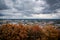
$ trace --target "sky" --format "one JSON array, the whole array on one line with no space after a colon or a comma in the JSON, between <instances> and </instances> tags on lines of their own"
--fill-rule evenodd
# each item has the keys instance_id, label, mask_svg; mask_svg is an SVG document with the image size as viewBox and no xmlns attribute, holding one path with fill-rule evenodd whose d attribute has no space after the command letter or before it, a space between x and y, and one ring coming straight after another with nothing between
<instances>
[{"instance_id":1,"label":"sky","mask_svg":"<svg viewBox=\"0 0 60 40\"><path fill-rule=\"evenodd\" d=\"M32 18L45 19L60 19L60 0L0 0L0 19L21 19L30 18L28 19Z\"/></svg>"}]
</instances>

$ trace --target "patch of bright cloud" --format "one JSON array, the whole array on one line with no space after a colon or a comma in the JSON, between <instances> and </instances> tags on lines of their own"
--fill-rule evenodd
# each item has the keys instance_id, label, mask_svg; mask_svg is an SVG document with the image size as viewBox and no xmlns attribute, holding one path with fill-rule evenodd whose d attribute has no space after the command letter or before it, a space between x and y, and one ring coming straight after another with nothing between
<instances>
[{"instance_id":1,"label":"patch of bright cloud","mask_svg":"<svg viewBox=\"0 0 60 40\"><path fill-rule=\"evenodd\" d=\"M59 15L60 17L59 13L57 14L42 14L36 15L38 14L33 15L34 18L46 19L55 19L56 18L57 20Z\"/></svg>"}]
</instances>

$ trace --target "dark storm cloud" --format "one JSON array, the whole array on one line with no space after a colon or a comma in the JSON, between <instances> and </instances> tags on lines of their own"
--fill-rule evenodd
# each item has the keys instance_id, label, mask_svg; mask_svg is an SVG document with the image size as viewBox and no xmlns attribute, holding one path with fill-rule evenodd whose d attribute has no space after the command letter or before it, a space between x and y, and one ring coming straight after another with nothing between
<instances>
[{"instance_id":1,"label":"dark storm cloud","mask_svg":"<svg viewBox=\"0 0 60 40\"><path fill-rule=\"evenodd\" d=\"M4 0L0 0L0 10L4 10L9 8L5 5Z\"/></svg>"},{"instance_id":2,"label":"dark storm cloud","mask_svg":"<svg viewBox=\"0 0 60 40\"><path fill-rule=\"evenodd\" d=\"M58 0L46 0L46 1L50 6L56 4L54 3L58 3Z\"/></svg>"},{"instance_id":3,"label":"dark storm cloud","mask_svg":"<svg viewBox=\"0 0 60 40\"><path fill-rule=\"evenodd\" d=\"M0 16L4 16L4 15L0 13Z\"/></svg>"},{"instance_id":4,"label":"dark storm cloud","mask_svg":"<svg viewBox=\"0 0 60 40\"><path fill-rule=\"evenodd\" d=\"M46 1L49 6L50 7L45 9L45 11L47 11L48 14L48 10L50 12L54 12L55 14L56 10L56 9L60 9L60 0L46 0Z\"/></svg>"}]
</instances>

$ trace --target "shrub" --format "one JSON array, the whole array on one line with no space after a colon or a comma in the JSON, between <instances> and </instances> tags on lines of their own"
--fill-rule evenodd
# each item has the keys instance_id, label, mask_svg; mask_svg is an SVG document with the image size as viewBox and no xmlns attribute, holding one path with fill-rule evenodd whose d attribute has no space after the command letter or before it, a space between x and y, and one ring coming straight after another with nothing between
<instances>
[{"instance_id":1,"label":"shrub","mask_svg":"<svg viewBox=\"0 0 60 40\"><path fill-rule=\"evenodd\" d=\"M41 28L41 26L36 24L30 25L17 24L2 24L0 27L0 40L58 40L58 39L60 36L58 36L60 32L60 31L55 28L54 25L47 25Z\"/></svg>"}]
</instances>

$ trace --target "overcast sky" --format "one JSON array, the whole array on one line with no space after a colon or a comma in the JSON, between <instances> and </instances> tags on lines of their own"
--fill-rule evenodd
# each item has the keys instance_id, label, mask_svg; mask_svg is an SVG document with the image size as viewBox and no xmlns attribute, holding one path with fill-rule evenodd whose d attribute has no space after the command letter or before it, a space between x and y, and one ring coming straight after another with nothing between
<instances>
[{"instance_id":1,"label":"overcast sky","mask_svg":"<svg viewBox=\"0 0 60 40\"><path fill-rule=\"evenodd\" d=\"M47 19L60 19L60 0L0 0L0 19L15 19L28 18L34 18Z\"/></svg>"}]
</instances>

